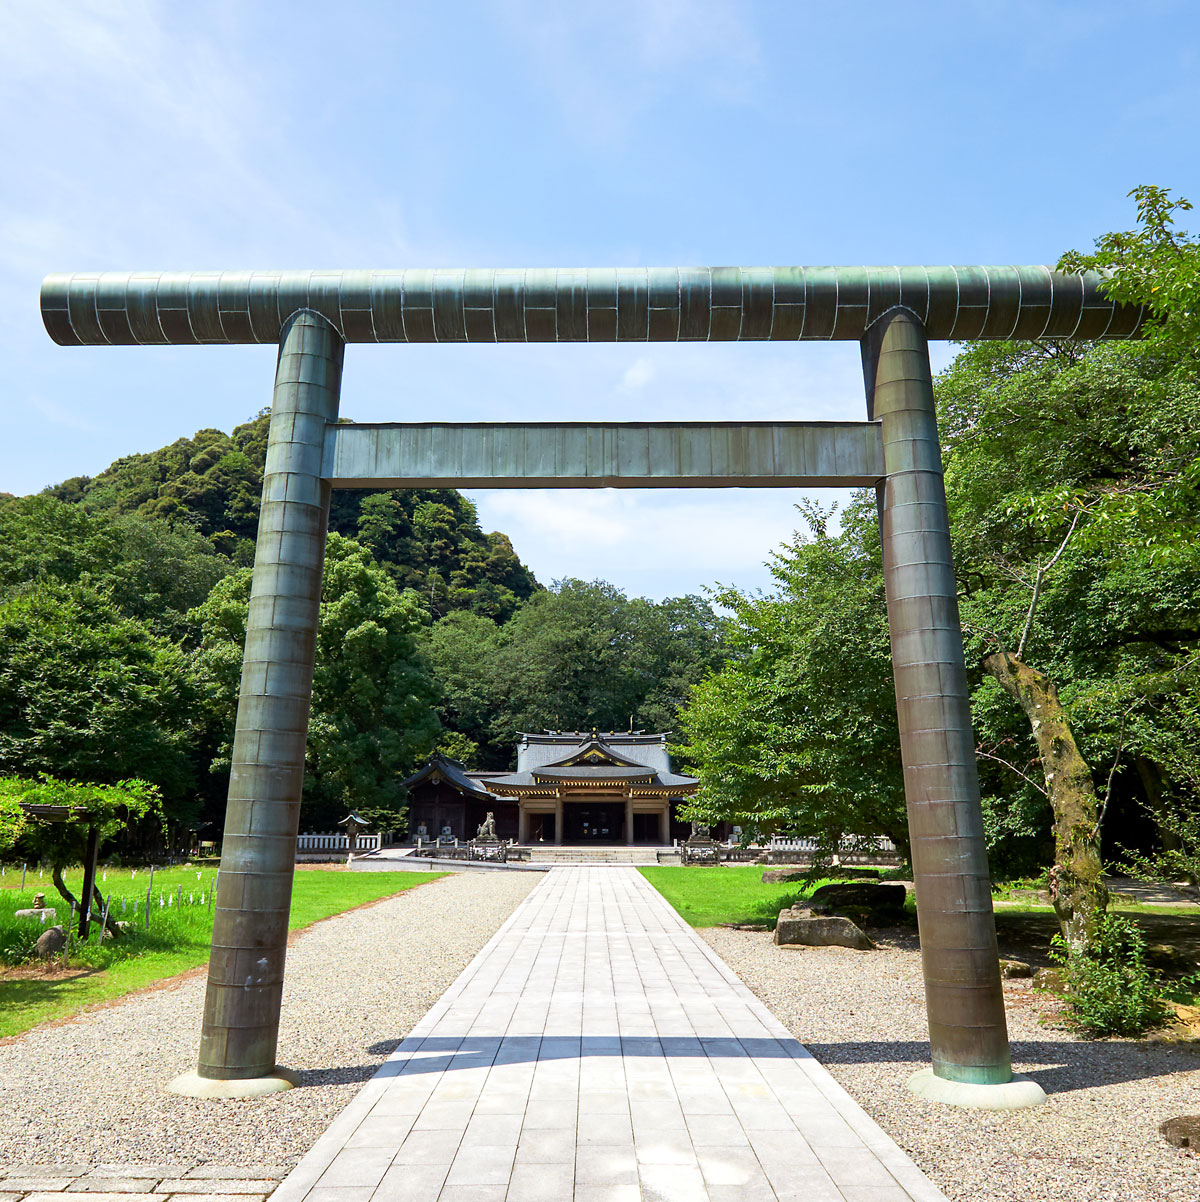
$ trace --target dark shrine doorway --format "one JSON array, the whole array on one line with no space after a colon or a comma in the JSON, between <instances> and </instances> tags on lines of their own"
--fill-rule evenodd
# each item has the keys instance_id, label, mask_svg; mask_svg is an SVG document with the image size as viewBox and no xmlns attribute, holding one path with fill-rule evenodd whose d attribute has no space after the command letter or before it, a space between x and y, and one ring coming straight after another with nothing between
<instances>
[{"instance_id":1,"label":"dark shrine doorway","mask_svg":"<svg viewBox=\"0 0 1200 1202\"><path fill-rule=\"evenodd\" d=\"M624 841L624 804L620 802L606 803L590 801L584 804L564 806L564 843L619 843Z\"/></svg>"}]
</instances>

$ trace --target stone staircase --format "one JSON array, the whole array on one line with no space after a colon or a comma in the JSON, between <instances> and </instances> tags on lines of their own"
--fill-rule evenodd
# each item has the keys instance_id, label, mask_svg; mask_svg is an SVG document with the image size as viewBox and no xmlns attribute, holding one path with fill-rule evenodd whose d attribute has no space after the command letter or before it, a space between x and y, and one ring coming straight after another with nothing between
<instances>
[{"instance_id":1,"label":"stone staircase","mask_svg":"<svg viewBox=\"0 0 1200 1202\"><path fill-rule=\"evenodd\" d=\"M658 863L658 850L672 850L653 846L560 846L537 844L531 846L531 863L604 865L608 864L619 865L638 864L653 865Z\"/></svg>"}]
</instances>

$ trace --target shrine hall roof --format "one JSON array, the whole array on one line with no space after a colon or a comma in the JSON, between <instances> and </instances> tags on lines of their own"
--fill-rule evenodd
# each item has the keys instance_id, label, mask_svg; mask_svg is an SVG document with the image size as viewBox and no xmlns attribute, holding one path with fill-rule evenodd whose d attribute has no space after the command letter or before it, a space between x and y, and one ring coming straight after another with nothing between
<instances>
[{"instance_id":1,"label":"shrine hall roof","mask_svg":"<svg viewBox=\"0 0 1200 1202\"><path fill-rule=\"evenodd\" d=\"M405 787L409 788L433 777L439 777L461 792L468 793L484 798L489 798L493 796L481 780L472 778L462 763L435 751L429 758L424 766L401 783Z\"/></svg>"}]
</instances>

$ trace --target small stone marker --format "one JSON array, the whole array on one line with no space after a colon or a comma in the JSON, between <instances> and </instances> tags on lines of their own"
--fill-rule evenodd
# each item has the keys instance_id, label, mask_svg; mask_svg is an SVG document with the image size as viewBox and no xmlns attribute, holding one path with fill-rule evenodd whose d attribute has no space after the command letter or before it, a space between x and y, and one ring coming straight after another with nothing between
<instances>
[{"instance_id":1,"label":"small stone marker","mask_svg":"<svg viewBox=\"0 0 1200 1202\"><path fill-rule=\"evenodd\" d=\"M1033 988L1051 993L1062 994L1065 988L1065 984L1061 970L1050 968L1043 968L1034 972L1032 980Z\"/></svg>"},{"instance_id":2,"label":"small stone marker","mask_svg":"<svg viewBox=\"0 0 1200 1202\"><path fill-rule=\"evenodd\" d=\"M1147 946L1145 950L1145 962L1151 967L1165 972L1183 974L1196 970L1196 962L1194 958L1176 946L1164 943L1154 943Z\"/></svg>"},{"instance_id":3,"label":"small stone marker","mask_svg":"<svg viewBox=\"0 0 1200 1202\"><path fill-rule=\"evenodd\" d=\"M28 919L43 923L46 921L47 916L52 919L56 918L56 908L42 907L19 909L14 912L14 917L21 919Z\"/></svg>"},{"instance_id":4,"label":"small stone marker","mask_svg":"<svg viewBox=\"0 0 1200 1202\"><path fill-rule=\"evenodd\" d=\"M1179 1116L1168 1120L1160 1125L1159 1130L1169 1143L1181 1148L1200 1148L1200 1115Z\"/></svg>"},{"instance_id":5,"label":"small stone marker","mask_svg":"<svg viewBox=\"0 0 1200 1202\"><path fill-rule=\"evenodd\" d=\"M875 946L865 933L850 919L837 916L815 915L806 908L783 909L778 916L774 942L778 945L839 946L860 950L870 950Z\"/></svg>"}]
</instances>

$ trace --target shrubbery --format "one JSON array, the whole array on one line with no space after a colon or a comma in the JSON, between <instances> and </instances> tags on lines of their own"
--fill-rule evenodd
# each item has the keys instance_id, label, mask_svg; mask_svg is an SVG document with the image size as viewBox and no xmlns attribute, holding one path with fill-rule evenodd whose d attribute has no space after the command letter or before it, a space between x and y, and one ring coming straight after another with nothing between
<instances>
[{"instance_id":1,"label":"shrubbery","mask_svg":"<svg viewBox=\"0 0 1200 1202\"><path fill-rule=\"evenodd\" d=\"M1061 969L1067 1013L1066 1022L1073 1030L1091 1036L1136 1036L1164 1022L1169 1012L1160 995L1161 983L1157 974L1146 965L1143 934L1132 920L1113 914L1106 914L1099 920L1092 944L1085 951L1070 951L1060 936L1055 938L1051 956Z\"/></svg>"}]
</instances>

